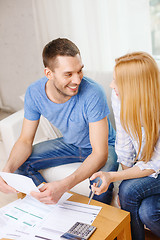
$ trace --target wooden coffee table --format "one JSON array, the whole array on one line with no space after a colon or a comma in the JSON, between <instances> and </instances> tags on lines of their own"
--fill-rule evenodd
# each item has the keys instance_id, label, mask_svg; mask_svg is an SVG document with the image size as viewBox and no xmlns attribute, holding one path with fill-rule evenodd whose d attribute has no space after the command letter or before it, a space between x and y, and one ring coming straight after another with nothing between
<instances>
[{"instance_id":1,"label":"wooden coffee table","mask_svg":"<svg viewBox=\"0 0 160 240\"><path fill-rule=\"evenodd\" d=\"M93 223L93 225L97 227L96 231L93 234L90 239L93 240L114 240L115 238L118 240L131 240L130 219L130 213L120 209L113 207L109 205L98 202L99 201L92 200L90 204L91 205L101 206L102 208L100 212L96 218ZM71 192L73 194L70 198L69 200L71 201L83 203L87 204L89 199L89 198L79 194ZM20 198L21 197L25 196L23 194L19 194Z\"/></svg>"},{"instance_id":2,"label":"wooden coffee table","mask_svg":"<svg viewBox=\"0 0 160 240\"><path fill-rule=\"evenodd\" d=\"M92 200L90 204L92 205L101 206L102 208L100 212L96 218L93 223L93 225L97 227L97 229L93 234L90 239L93 240L113 240L117 237L117 240L131 240L130 218L130 213L120 209L113 207L109 205L98 202L99 201ZM73 201L87 204L89 199L87 197L74 193L73 194L69 200Z\"/></svg>"}]
</instances>

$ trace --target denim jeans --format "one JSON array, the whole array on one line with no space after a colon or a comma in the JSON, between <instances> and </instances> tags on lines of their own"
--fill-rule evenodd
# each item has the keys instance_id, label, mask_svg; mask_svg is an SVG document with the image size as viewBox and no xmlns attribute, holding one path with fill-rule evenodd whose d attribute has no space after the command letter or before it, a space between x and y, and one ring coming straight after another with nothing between
<instances>
[{"instance_id":1,"label":"denim jeans","mask_svg":"<svg viewBox=\"0 0 160 240\"><path fill-rule=\"evenodd\" d=\"M46 181L42 176L39 171L40 170L52 167L78 162L82 162L91 154L92 150L91 148L80 148L75 146L71 144L66 144L63 140L63 138L57 138L55 139L39 143L33 146L33 150L31 155L30 156L19 168L16 172L22 175L28 176L28 177L32 178L34 182L37 186L43 182L47 182ZM108 146L108 159L106 165L101 169L99 170L106 171L117 171L118 167L117 158L117 156L115 152L115 148L112 146ZM94 199L95 199L102 202L110 204L112 198L113 184L111 184L106 192L97 197L95 194ZM94 182L93 180L92 183Z\"/></svg>"},{"instance_id":2,"label":"denim jeans","mask_svg":"<svg viewBox=\"0 0 160 240\"><path fill-rule=\"evenodd\" d=\"M135 240L145 240L145 236L144 225L148 228L155 234L160 237L160 175L156 178L150 177L146 177L134 179L126 180L122 181L119 188L119 196L121 207L122 209L130 212L131 214L131 223L132 239Z\"/></svg>"}]
</instances>

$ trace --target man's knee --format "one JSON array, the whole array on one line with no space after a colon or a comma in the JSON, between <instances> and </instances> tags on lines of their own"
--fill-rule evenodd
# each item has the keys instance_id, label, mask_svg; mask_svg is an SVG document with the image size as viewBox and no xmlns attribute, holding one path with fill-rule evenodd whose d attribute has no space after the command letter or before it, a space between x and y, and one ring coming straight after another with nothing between
<instances>
[{"instance_id":1,"label":"man's knee","mask_svg":"<svg viewBox=\"0 0 160 240\"><path fill-rule=\"evenodd\" d=\"M108 204L110 205L112 200L113 190L113 183L111 183L108 188L108 190L100 195L94 195L93 199L99 201L103 203Z\"/></svg>"},{"instance_id":2,"label":"man's knee","mask_svg":"<svg viewBox=\"0 0 160 240\"><path fill-rule=\"evenodd\" d=\"M115 148L114 147L109 145L108 148L108 158L106 164L99 170L106 172L113 171L117 171L118 169L119 163L117 161L117 156L115 150Z\"/></svg>"},{"instance_id":3,"label":"man's knee","mask_svg":"<svg viewBox=\"0 0 160 240\"><path fill-rule=\"evenodd\" d=\"M28 172L30 168L30 164L29 157L15 172L15 173L23 175L26 175Z\"/></svg>"}]
</instances>

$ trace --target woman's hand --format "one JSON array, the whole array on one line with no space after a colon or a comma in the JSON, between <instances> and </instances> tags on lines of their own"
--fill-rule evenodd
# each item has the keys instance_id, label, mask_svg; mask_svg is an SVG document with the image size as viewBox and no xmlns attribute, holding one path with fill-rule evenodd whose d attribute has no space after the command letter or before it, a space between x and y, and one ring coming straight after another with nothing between
<instances>
[{"instance_id":1,"label":"woman's hand","mask_svg":"<svg viewBox=\"0 0 160 240\"><path fill-rule=\"evenodd\" d=\"M95 194L99 195L107 191L107 190L109 186L112 181L112 177L111 176L112 172L104 172L100 171L95 173L90 177L90 180L93 180L98 177L102 180L102 183L100 187L96 187L96 185L95 187L96 183L93 184L91 188L92 188L92 191L95 191Z\"/></svg>"}]
</instances>

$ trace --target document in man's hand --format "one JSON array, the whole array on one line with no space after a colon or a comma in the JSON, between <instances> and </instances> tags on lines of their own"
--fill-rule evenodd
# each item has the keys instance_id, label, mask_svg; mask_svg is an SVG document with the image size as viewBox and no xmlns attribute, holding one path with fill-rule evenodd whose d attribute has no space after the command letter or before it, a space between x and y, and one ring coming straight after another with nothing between
<instances>
[{"instance_id":1,"label":"document in man's hand","mask_svg":"<svg viewBox=\"0 0 160 240\"><path fill-rule=\"evenodd\" d=\"M0 171L0 175L6 183L10 186L14 188L18 191L24 193L28 195L30 195L30 192L33 191L39 192L38 188L36 186L31 178L21 175L13 173L1 172Z\"/></svg>"}]
</instances>

